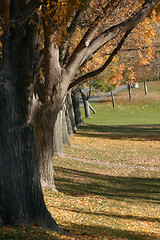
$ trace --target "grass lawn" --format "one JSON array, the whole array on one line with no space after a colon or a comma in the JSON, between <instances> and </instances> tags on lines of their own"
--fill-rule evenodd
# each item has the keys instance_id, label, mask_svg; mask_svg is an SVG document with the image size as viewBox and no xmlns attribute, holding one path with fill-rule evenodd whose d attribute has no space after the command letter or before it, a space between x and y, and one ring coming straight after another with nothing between
<instances>
[{"instance_id":1,"label":"grass lawn","mask_svg":"<svg viewBox=\"0 0 160 240\"><path fill-rule=\"evenodd\" d=\"M132 89L132 101L130 104L128 94L128 90L126 89L116 94L115 95L115 108L112 107L111 97L107 97L103 102L99 103L93 103L91 104L95 109L97 113L95 114L91 113L91 118L87 119L84 118L84 111L82 107L82 115L85 123L89 124L104 125L131 125L160 124L160 103L159 105L160 97L160 82L147 82L148 90L148 95L144 95L144 89L143 84L139 84L139 89Z\"/></svg>"},{"instance_id":2,"label":"grass lawn","mask_svg":"<svg viewBox=\"0 0 160 240\"><path fill-rule=\"evenodd\" d=\"M91 119L84 119L85 124L78 129L76 134L71 137L72 146L65 146L65 158L54 157L55 176L55 180L58 192L56 193L48 190L44 190L44 195L47 206L59 226L70 231L77 239L96 240L156 240L160 239L160 146L159 142L160 138L160 117L159 110L160 90L159 83L149 83L148 89L149 95L144 97L142 85L137 89L133 89L133 103L128 103L128 98L126 90L117 94L115 98L116 104L116 108L112 110L109 98L106 102L92 104L97 109L97 114L93 115ZM0 239L75 239L64 237L52 232L43 231L32 226L21 228L10 228L8 227L0 229Z\"/></svg>"}]
</instances>

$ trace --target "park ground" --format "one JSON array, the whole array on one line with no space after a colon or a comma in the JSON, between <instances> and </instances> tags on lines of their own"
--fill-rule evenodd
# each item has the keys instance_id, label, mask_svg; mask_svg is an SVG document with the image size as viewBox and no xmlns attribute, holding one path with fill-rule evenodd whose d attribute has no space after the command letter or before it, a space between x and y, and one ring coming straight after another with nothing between
<instances>
[{"instance_id":1,"label":"park ground","mask_svg":"<svg viewBox=\"0 0 160 240\"><path fill-rule=\"evenodd\" d=\"M144 96L143 84L140 84L139 88L132 90L133 97L133 102L129 104L128 99L127 88L115 96L116 108L112 108L111 98L109 97L98 103L91 103L98 113L92 114L90 119L84 119L84 125L80 127L75 135L71 137L72 146L65 146L65 159L54 157L55 176L55 180L58 192L56 193L48 190L44 190L44 195L47 206L54 218L61 228L65 229L78 239L94 240L109 240L113 239L118 240L156 240L160 239L160 146L159 142L160 138L160 82L150 82L148 85L148 95ZM13 228L7 227L0 229L0 239L75 239L71 237L60 236L59 234L37 228L34 226L25 226L22 228ZM82 115L85 115L82 108Z\"/></svg>"}]
</instances>

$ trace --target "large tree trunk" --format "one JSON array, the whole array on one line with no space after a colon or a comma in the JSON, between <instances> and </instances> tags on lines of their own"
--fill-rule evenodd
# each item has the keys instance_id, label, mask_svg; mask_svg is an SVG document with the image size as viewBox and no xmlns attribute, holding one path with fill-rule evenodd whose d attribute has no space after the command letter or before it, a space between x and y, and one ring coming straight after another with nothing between
<instances>
[{"instance_id":1,"label":"large tree trunk","mask_svg":"<svg viewBox=\"0 0 160 240\"><path fill-rule=\"evenodd\" d=\"M54 132L57 116L65 94L66 90L62 84L62 69L59 64L59 52L54 43L52 37L50 25L48 25L45 21L43 22L44 26L45 45L44 54L44 59L45 79L44 83L37 82L37 87L39 99L38 103L34 110L33 115L34 132L35 136L39 168L42 187L48 188L54 190L56 190L54 179L53 158L54 152L56 148L57 137L56 130L54 134Z\"/></svg>"},{"instance_id":2,"label":"large tree trunk","mask_svg":"<svg viewBox=\"0 0 160 240\"><path fill-rule=\"evenodd\" d=\"M53 141L54 127L56 119L56 113L54 112L54 108L52 105L42 104L38 102L36 107L34 109L33 116L34 134L36 146L37 155L39 168L40 176L42 187L47 188L54 190L56 190L54 179L53 158Z\"/></svg>"},{"instance_id":3,"label":"large tree trunk","mask_svg":"<svg viewBox=\"0 0 160 240\"><path fill-rule=\"evenodd\" d=\"M45 205L40 182L36 155L33 136L33 130L31 125L28 121L28 112L33 89L32 84L33 84L35 53L33 34L33 30L29 27L23 30L18 30L10 29L9 34L6 34L3 40L3 65L2 78L0 81L0 133L0 219L1 225L29 224L33 223L56 230L59 230L58 226L52 218Z\"/></svg>"}]
</instances>

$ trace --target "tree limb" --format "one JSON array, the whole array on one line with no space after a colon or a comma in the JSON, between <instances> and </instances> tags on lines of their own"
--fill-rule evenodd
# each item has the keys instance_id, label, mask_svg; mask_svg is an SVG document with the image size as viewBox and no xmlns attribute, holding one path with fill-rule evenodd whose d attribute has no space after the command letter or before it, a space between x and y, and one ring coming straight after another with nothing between
<instances>
[{"instance_id":1,"label":"tree limb","mask_svg":"<svg viewBox=\"0 0 160 240\"><path fill-rule=\"evenodd\" d=\"M74 33L76 30L82 16L83 16L85 9L80 10L82 11L78 10L76 13L70 25L67 30L68 35L66 36L65 41L61 46L60 49L60 62L62 66L64 64L64 60L66 57L68 46L68 41Z\"/></svg>"},{"instance_id":2,"label":"tree limb","mask_svg":"<svg viewBox=\"0 0 160 240\"><path fill-rule=\"evenodd\" d=\"M73 53L66 67L67 72L72 76L74 71L78 69L77 68L81 66L88 57L96 52L109 41L115 38L122 33L126 32L132 29L145 19L148 14L152 8L156 6L157 2L157 0L146 0L139 11L134 12L134 14L126 20L104 31L100 34L94 39L93 38L97 32L99 28L98 24L94 27L92 31L88 31L83 38L78 46Z\"/></svg>"},{"instance_id":3,"label":"tree limb","mask_svg":"<svg viewBox=\"0 0 160 240\"><path fill-rule=\"evenodd\" d=\"M82 61L82 63L87 59L83 60L87 49L90 43L93 39L97 33L101 26L101 25L111 13L111 11L110 10L106 15L108 8L112 10L112 12L113 12L115 8L119 5L120 1L121 0L117 0L115 1L111 0L106 6L103 10L103 12L106 14L102 16L101 14L97 16L94 22L85 34L84 36L70 58L66 67L67 72L70 72L70 74L74 74L73 73L80 65Z\"/></svg>"},{"instance_id":4,"label":"tree limb","mask_svg":"<svg viewBox=\"0 0 160 240\"><path fill-rule=\"evenodd\" d=\"M70 84L68 89L72 88L81 82L87 79L88 78L94 77L95 76L100 73L104 71L111 62L114 57L121 48L130 32L132 31L132 29L127 31L126 32L120 41L117 46L110 55L106 62L104 63L102 67L98 68L98 69L88 73L80 77Z\"/></svg>"},{"instance_id":5,"label":"tree limb","mask_svg":"<svg viewBox=\"0 0 160 240\"><path fill-rule=\"evenodd\" d=\"M100 34L93 40L91 42L88 47L87 51L83 60L84 61L91 55L95 53L103 46L108 42L116 37L122 33L131 29L135 28L138 24L144 20L151 10L152 8L156 6L157 2L157 0L146 0L139 11L134 13L131 17L121 23L110 28L104 31Z\"/></svg>"}]
</instances>

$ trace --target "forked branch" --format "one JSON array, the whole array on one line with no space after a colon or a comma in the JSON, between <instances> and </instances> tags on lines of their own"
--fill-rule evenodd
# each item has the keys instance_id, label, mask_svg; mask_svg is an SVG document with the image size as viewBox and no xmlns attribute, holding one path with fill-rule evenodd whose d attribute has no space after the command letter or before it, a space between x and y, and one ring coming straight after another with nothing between
<instances>
[{"instance_id":1,"label":"forked branch","mask_svg":"<svg viewBox=\"0 0 160 240\"><path fill-rule=\"evenodd\" d=\"M68 89L72 88L81 82L87 79L95 76L99 74L104 71L111 62L112 61L114 57L118 52L121 48L130 32L132 31L132 29L127 31L126 32L120 41L117 46L110 55L106 62L103 65L103 66L95 70L84 75L80 77L70 84Z\"/></svg>"}]
</instances>

